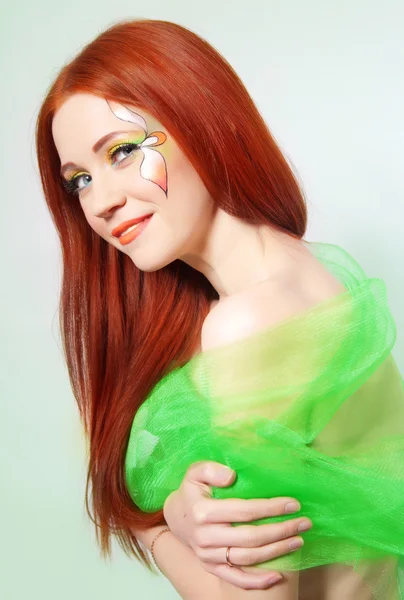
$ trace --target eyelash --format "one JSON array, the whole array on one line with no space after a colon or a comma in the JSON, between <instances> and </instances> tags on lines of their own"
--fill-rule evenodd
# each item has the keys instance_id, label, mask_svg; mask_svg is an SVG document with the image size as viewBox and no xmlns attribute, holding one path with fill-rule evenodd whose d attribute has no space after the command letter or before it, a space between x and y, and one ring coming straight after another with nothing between
<instances>
[{"instance_id":1,"label":"eyelash","mask_svg":"<svg viewBox=\"0 0 404 600\"><path fill-rule=\"evenodd\" d=\"M81 190L86 188L78 188L76 182L82 177L88 175L83 173L75 176L68 180L62 179L63 186L69 194L74 195L78 195ZM112 162L113 158L124 148L130 148L133 150L137 149L141 146L139 144L131 142L123 142L118 145L107 151L106 156L111 164L117 164ZM131 155L125 156L125 158L118 162L118 164L124 160Z\"/></svg>"}]
</instances>

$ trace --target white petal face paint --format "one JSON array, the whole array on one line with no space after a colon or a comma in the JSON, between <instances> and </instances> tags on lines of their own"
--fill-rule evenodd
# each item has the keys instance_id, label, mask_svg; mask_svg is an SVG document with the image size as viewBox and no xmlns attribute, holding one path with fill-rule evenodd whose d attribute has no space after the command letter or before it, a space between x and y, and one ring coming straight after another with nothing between
<instances>
[{"instance_id":1,"label":"white petal face paint","mask_svg":"<svg viewBox=\"0 0 404 600\"><path fill-rule=\"evenodd\" d=\"M140 168L140 173L143 178L157 184L164 192L168 197L168 178L166 161L162 154L157 150L151 147L159 146L165 142L167 138L164 132L160 131L154 131L149 135L147 131L147 124L145 120L142 116L123 105L114 101L107 100L108 105L115 116L121 120L139 125L139 142L140 148L143 153L143 159Z\"/></svg>"}]
</instances>

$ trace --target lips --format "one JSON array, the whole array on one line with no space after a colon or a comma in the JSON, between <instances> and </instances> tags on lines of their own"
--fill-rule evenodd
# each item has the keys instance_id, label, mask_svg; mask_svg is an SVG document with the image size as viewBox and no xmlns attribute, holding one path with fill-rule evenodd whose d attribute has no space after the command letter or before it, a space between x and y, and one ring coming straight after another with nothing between
<instances>
[{"instance_id":1,"label":"lips","mask_svg":"<svg viewBox=\"0 0 404 600\"><path fill-rule=\"evenodd\" d=\"M122 222L120 225L113 229L111 233L114 237L118 237L127 229L131 226L136 224L144 220L152 215L154 213L149 213L137 218Z\"/></svg>"}]
</instances>

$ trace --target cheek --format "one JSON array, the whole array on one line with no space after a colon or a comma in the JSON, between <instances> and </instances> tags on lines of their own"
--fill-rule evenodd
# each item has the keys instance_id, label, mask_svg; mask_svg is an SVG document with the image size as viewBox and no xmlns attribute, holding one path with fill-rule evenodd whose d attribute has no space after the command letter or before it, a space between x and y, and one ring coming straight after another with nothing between
<instances>
[{"instance_id":1,"label":"cheek","mask_svg":"<svg viewBox=\"0 0 404 600\"><path fill-rule=\"evenodd\" d=\"M206 191L200 178L192 166L182 155L174 154L171 160L167 161L168 165L168 178L169 186L168 201L176 204L179 210L185 210L189 215L198 210L199 205L204 202Z\"/></svg>"},{"instance_id":2,"label":"cheek","mask_svg":"<svg viewBox=\"0 0 404 600\"><path fill-rule=\"evenodd\" d=\"M105 239L106 239L107 235L107 233L105 229L105 225L102 223L102 219L97 219L93 216L84 212L85 216L86 219L89 225L95 232L96 233Z\"/></svg>"}]
</instances>

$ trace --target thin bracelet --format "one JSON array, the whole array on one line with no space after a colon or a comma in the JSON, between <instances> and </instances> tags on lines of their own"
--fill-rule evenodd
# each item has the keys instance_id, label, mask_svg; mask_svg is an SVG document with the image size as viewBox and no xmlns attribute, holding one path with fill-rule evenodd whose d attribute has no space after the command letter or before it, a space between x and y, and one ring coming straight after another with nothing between
<instances>
[{"instance_id":1,"label":"thin bracelet","mask_svg":"<svg viewBox=\"0 0 404 600\"><path fill-rule=\"evenodd\" d=\"M167 527L166 528L160 531L154 538L152 542L150 550L154 563L159 571L164 575L156 561L153 549L154 549L154 545L158 538L164 533L171 530L169 529L171 528Z\"/></svg>"}]
</instances>

